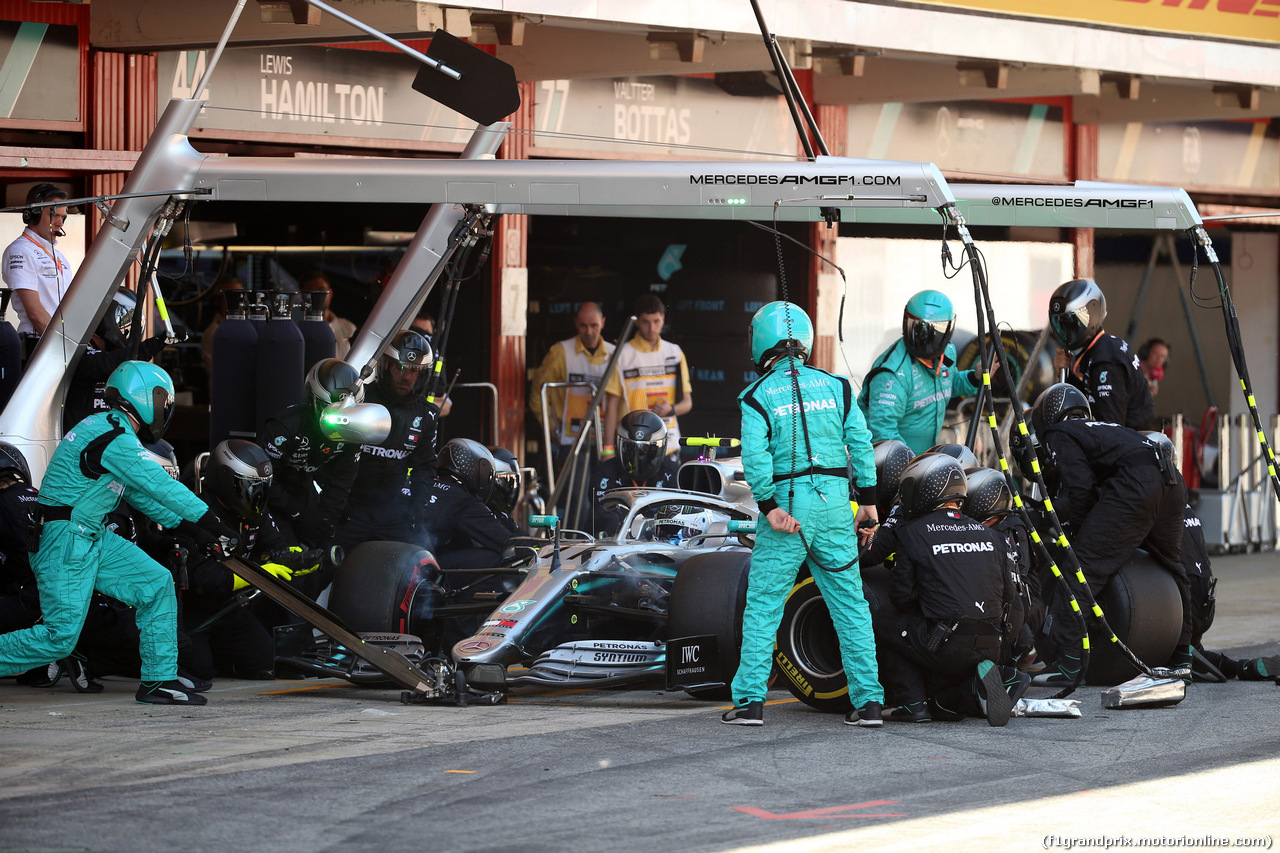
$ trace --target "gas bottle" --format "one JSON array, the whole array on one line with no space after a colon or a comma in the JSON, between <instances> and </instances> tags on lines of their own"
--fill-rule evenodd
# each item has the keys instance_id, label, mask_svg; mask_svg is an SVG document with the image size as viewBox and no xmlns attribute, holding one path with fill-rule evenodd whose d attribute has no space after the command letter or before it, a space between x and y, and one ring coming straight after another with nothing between
<instances>
[{"instance_id":1,"label":"gas bottle","mask_svg":"<svg viewBox=\"0 0 1280 853\"><path fill-rule=\"evenodd\" d=\"M302 333L292 319L289 292L275 293L271 318L259 333L257 353L257 414L255 425L259 431L266 419L301 401L305 374L303 368L305 345Z\"/></svg>"},{"instance_id":2,"label":"gas bottle","mask_svg":"<svg viewBox=\"0 0 1280 853\"><path fill-rule=\"evenodd\" d=\"M7 321L8 306L13 294L12 289L0 288L0 411L6 405L17 385L22 373L22 348L20 339L15 327Z\"/></svg>"},{"instance_id":3,"label":"gas bottle","mask_svg":"<svg viewBox=\"0 0 1280 853\"><path fill-rule=\"evenodd\" d=\"M324 318L324 302L327 294L323 291L299 292L302 299L303 315L298 325L303 337L305 345L303 370L305 375L315 363L321 360L335 357L336 349L336 340L332 329Z\"/></svg>"},{"instance_id":4,"label":"gas bottle","mask_svg":"<svg viewBox=\"0 0 1280 853\"><path fill-rule=\"evenodd\" d=\"M256 434L256 358L258 333L246 313L248 292L230 290L225 292L228 316L214 329L212 341L212 371L210 379L210 450L222 441L231 438L253 440Z\"/></svg>"},{"instance_id":5,"label":"gas bottle","mask_svg":"<svg viewBox=\"0 0 1280 853\"><path fill-rule=\"evenodd\" d=\"M270 318L270 307L267 301L270 295L270 291L261 291L255 290L249 292L249 302L247 308L247 317L260 335Z\"/></svg>"}]
</instances>

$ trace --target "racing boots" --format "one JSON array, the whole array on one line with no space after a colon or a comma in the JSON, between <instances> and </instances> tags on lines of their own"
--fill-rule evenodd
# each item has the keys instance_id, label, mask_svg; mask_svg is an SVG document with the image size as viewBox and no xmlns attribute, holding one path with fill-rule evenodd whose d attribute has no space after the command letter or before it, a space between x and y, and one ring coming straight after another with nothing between
<instances>
[{"instance_id":1,"label":"racing boots","mask_svg":"<svg viewBox=\"0 0 1280 853\"><path fill-rule=\"evenodd\" d=\"M853 726L872 728L878 728L883 726L883 717L881 703L870 701L860 707L849 711L845 718L845 724Z\"/></svg>"},{"instance_id":2,"label":"racing boots","mask_svg":"<svg viewBox=\"0 0 1280 853\"><path fill-rule=\"evenodd\" d=\"M191 705L204 705L208 702L205 697L187 687L180 681L175 679L166 681L142 681L135 696L138 702L146 704Z\"/></svg>"},{"instance_id":3,"label":"racing boots","mask_svg":"<svg viewBox=\"0 0 1280 853\"><path fill-rule=\"evenodd\" d=\"M991 727L1001 727L1006 725L1012 715L1014 700L1005 685L1005 678L1002 669L989 660L979 662L976 672L975 690L979 707ZM1013 686L1018 688L1019 697L1029 681L1023 683L1019 678L1028 678L1025 674L1009 668L1014 682Z\"/></svg>"},{"instance_id":4,"label":"racing boots","mask_svg":"<svg viewBox=\"0 0 1280 853\"><path fill-rule=\"evenodd\" d=\"M925 702L910 702L889 709L883 712L883 721L888 722L921 723L929 723L932 719L930 711Z\"/></svg>"},{"instance_id":5,"label":"racing boots","mask_svg":"<svg viewBox=\"0 0 1280 853\"><path fill-rule=\"evenodd\" d=\"M1031 677L1031 684L1036 686L1059 687L1071 687L1079 680L1081 664L1079 655L1065 654L1059 660L1048 663L1042 671Z\"/></svg>"},{"instance_id":6,"label":"racing boots","mask_svg":"<svg viewBox=\"0 0 1280 853\"><path fill-rule=\"evenodd\" d=\"M732 725L755 726L760 726L764 725L763 716L763 701L751 701L736 706L722 715L721 722Z\"/></svg>"}]
</instances>

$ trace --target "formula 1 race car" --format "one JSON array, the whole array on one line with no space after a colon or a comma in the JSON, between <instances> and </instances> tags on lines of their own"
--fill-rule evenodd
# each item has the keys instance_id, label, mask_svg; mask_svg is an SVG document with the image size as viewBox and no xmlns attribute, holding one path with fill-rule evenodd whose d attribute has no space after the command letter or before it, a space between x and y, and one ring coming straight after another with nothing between
<instances>
[{"instance_id":1,"label":"formula 1 race car","mask_svg":"<svg viewBox=\"0 0 1280 853\"><path fill-rule=\"evenodd\" d=\"M671 636L712 635L719 640L719 666L691 690L695 695L722 696L736 666L756 509L737 459L687 462L679 472L678 489L621 489L607 493L603 508L620 521L618 534L605 540L555 528L550 516L540 524L553 526L553 539L520 539L504 566L442 573L429 551L405 543L371 542L354 547L338 570L329 599L330 610L365 642L395 651L417 665L447 666L446 650L452 647L452 664L473 694L496 695L515 685L612 686L661 675L666 669L666 642ZM282 651L280 664L309 674L344 678L359 685L386 686L389 677L343 646L323 638L309 648ZM458 634L469 621L474 630Z\"/></svg>"}]
</instances>

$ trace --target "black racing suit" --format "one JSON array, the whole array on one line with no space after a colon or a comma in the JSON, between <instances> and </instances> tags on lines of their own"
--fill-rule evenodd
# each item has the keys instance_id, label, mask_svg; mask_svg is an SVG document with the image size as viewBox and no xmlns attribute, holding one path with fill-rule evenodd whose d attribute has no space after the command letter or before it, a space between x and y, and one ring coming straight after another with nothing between
<instances>
[{"instance_id":1,"label":"black racing suit","mask_svg":"<svg viewBox=\"0 0 1280 853\"><path fill-rule=\"evenodd\" d=\"M359 469L348 499L346 518L337 532L335 543L347 549L369 540L416 541L416 529L435 477L436 453L436 428L440 408L420 397L406 400L376 384L366 393L365 402L385 405L391 416L391 429L387 438L378 445L362 445Z\"/></svg>"},{"instance_id":2,"label":"black racing suit","mask_svg":"<svg viewBox=\"0 0 1280 853\"><path fill-rule=\"evenodd\" d=\"M37 499L37 491L24 483L17 481L0 491L0 634L33 626L40 617L39 597L26 546L27 530Z\"/></svg>"},{"instance_id":3,"label":"black racing suit","mask_svg":"<svg viewBox=\"0 0 1280 853\"><path fill-rule=\"evenodd\" d=\"M1126 341L1116 336L1103 333L1075 361L1066 381L1083 391L1090 403L1092 416L1095 420L1123 425L1138 430L1149 428L1155 418L1154 404L1149 385L1141 369L1139 358Z\"/></svg>"},{"instance_id":4,"label":"black racing suit","mask_svg":"<svg viewBox=\"0 0 1280 853\"><path fill-rule=\"evenodd\" d=\"M258 442L273 462L274 480L268 499L269 508L278 526L290 543L313 547L326 547L331 543L338 523L342 520L361 457L361 446L328 438L320 432L308 404L289 406L276 417L268 418L258 436ZM316 495L317 484L322 491Z\"/></svg>"},{"instance_id":5,"label":"black racing suit","mask_svg":"<svg viewBox=\"0 0 1280 853\"><path fill-rule=\"evenodd\" d=\"M1183 625L1178 645L1181 649L1190 643L1191 621L1187 575L1182 565L1183 511L1186 504L1185 488L1172 465L1163 465L1154 445L1131 429L1111 423L1070 418L1045 429L1041 439L1048 457L1048 484L1092 594L1096 598L1114 574L1128 562L1135 549L1142 546L1177 579L1183 605ZM1055 590L1044 628L1054 655L1076 653L1083 635L1080 620L1069 608L1066 596Z\"/></svg>"},{"instance_id":6,"label":"black racing suit","mask_svg":"<svg viewBox=\"0 0 1280 853\"><path fill-rule=\"evenodd\" d=\"M434 554L442 570L491 567L498 565L505 543L512 537L520 534L520 530L508 516L494 512L451 475L446 473L439 476L431 485L423 517L423 546Z\"/></svg>"},{"instance_id":7,"label":"black racing suit","mask_svg":"<svg viewBox=\"0 0 1280 853\"><path fill-rule=\"evenodd\" d=\"M1200 520L1191 506L1186 504L1183 517L1182 562L1188 578L1191 612L1191 643L1203 652L1202 638L1212 625L1216 611L1216 578L1213 574Z\"/></svg>"},{"instance_id":8,"label":"black racing suit","mask_svg":"<svg viewBox=\"0 0 1280 853\"><path fill-rule=\"evenodd\" d=\"M919 703L931 698L948 710L976 715L980 712L969 683L979 661L998 659L1007 616L1006 605L1014 596L1008 555L1003 535L962 514L959 510L943 508L909 519L876 534L876 540L886 536L884 545L895 553L889 595L896 613L882 609L873 615L880 674L889 702L897 704Z\"/></svg>"},{"instance_id":9,"label":"black racing suit","mask_svg":"<svg viewBox=\"0 0 1280 853\"><path fill-rule=\"evenodd\" d=\"M252 607L238 607L222 615L206 629L198 630L200 626L230 603L233 593L233 573L218 561L208 557L194 541L176 534L173 539L187 551L187 588L182 597L182 618L191 639L191 652L184 665L199 677L209 679L219 676L242 678L268 678L274 666L274 643L271 633ZM252 522L242 519L221 505L211 493L199 496L225 524L240 531L235 556L266 563L289 552L289 543L267 512Z\"/></svg>"},{"instance_id":10,"label":"black racing suit","mask_svg":"<svg viewBox=\"0 0 1280 853\"><path fill-rule=\"evenodd\" d=\"M604 539L616 535L623 518L618 512L606 510L603 505L603 497L609 490L645 487L652 488L675 487L679 468L679 460L673 456L664 457L662 466L654 476L638 480L625 473L617 455L599 461L593 468L591 483L593 498L593 514L589 521L588 532L593 532Z\"/></svg>"}]
</instances>

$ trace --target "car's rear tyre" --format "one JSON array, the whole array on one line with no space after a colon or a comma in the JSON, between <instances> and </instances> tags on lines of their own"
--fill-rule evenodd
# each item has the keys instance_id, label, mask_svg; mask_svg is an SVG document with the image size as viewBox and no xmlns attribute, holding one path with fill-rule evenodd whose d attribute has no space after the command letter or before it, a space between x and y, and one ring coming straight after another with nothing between
<instances>
[{"instance_id":1,"label":"car's rear tyre","mask_svg":"<svg viewBox=\"0 0 1280 853\"><path fill-rule=\"evenodd\" d=\"M1112 578L1099 597L1099 605L1116 636L1130 648L1139 659L1151 666L1163 666L1174 651L1182 627L1182 605L1176 579L1146 552L1137 551L1128 563ZM1104 633L1095 628L1090 632L1090 659L1085 681L1094 685L1113 685L1132 679L1140 672Z\"/></svg>"},{"instance_id":2,"label":"car's rear tyre","mask_svg":"<svg viewBox=\"0 0 1280 853\"><path fill-rule=\"evenodd\" d=\"M747 551L727 551L696 555L690 558L680 567L673 588L668 616L668 638L711 635L716 637L722 676L726 686L688 691L695 698L717 700L731 700L729 684L738 668L742 638L742 616L744 612L751 553Z\"/></svg>"},{"instance_id":3,"label":"car's rear tyre","mask_svg":"<svg viewBox=\"0 0 1280 853\"><path fill-rule=\"evenodd\" d=\"M409 593L422 581L438 577L439 569L431 553L413 544L390 541L369 541L353 547L335 572L328 608L355 632L413 633L410 606L412 597Z\"/></svg>"}]
</instances>

